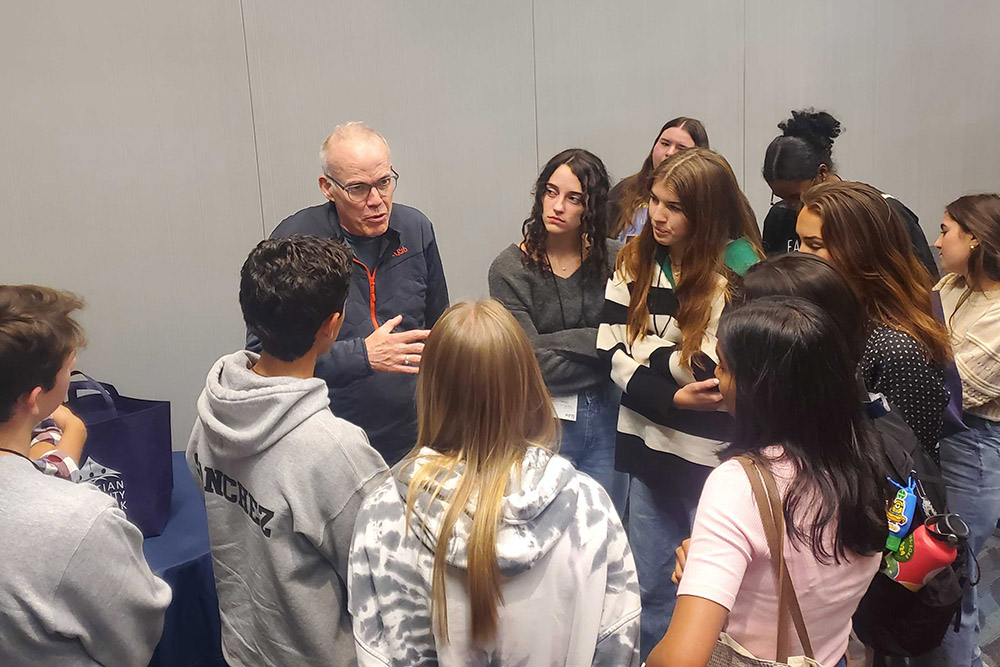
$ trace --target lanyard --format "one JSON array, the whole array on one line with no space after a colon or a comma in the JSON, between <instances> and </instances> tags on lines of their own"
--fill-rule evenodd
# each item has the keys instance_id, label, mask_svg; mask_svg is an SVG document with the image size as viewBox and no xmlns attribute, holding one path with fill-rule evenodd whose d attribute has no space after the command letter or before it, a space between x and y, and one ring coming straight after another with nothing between
<instances>
[{"instance_id":1,"label":"lanyard","mask_svg":"<svg viewBox=\"0 0 1000 667\"><path fill-rule=\"evenodd\" d=\"M546 252L546 262L548 263L551 276L558 300L563 328L563 330L569 329L565 315L564 304L558 284L558 279L550 262ZM584 315L586 284L586 280L581 280L581 297L580 312L577 320L573 328L580 328L583 321ZM583 259L581 256L581 266L577 271L583 279Z\"/></svg>"},{"instance_id":2,"label":"lanyard","mask_svg":"<svg viewBox=\"0 0 1000 667\"><path fill-rule=\"evenodd\" d=\"M663 252L663 257L658 263L661 269L661 274L657 274L655 288L661 288L661 275L666 275L672 291L676 288L673 278L669 254L669 250L665 248ZM668 315L662 331L660 331L657 325L657 315L651 312L654 332L659 338L663 339L668 328L672 317ZM647 308L649 303L647 294Z\"/></svg>"},{"instance_id":3,"label":"lanyard","mask_svg":"<svg viewBox=\"0 0 1000 667\"><path fill-rule=\"evenodd\" d=\"M20 452L13 450L5 448L0 448L0 452L4 452L16 455L21 457L28 461L33 463L31 459L27 456Z\"/></svg>"}]
</instances>

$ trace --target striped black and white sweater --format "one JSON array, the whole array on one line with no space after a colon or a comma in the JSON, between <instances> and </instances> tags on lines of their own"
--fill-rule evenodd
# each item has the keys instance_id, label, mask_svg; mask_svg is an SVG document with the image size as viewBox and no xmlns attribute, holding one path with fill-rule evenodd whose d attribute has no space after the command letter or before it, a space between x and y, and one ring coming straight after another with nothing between
<instances>
[{"instance_id":1,"label":"striped black and white sweater","mask_svg":"<svg viewBox=\"0 0 1000 667\"><path fill-rule=\"evenodd\" d=\"M690 369L680 364L682 336L677 320L678 302L670 281L660 264L666 247L658 254L653 282L647 298L650 314L645 336L628 345L627 338L628 305L634 284L633 277L618 270L607 284L604 310L597 338L598 354L610 362L612 379L622 390L616 449L616 469L645 478L655 478L657 469L670 464L670 454L700 465L715 467L719 462L718 454L730 439L733 425L733 417L722 411L705 412L680 409L673 406L673 395L681 387L696 380ZM717 363L716 334L719 320L727 301L728 281L720 274L712 303L710 320L700 348L713 362ZM740 275L755 261L730 263L727 251L727 264ZM749 253L753 252L748 243L742 239L730 245L745 244Z\"/></svg>"}]
</instances>

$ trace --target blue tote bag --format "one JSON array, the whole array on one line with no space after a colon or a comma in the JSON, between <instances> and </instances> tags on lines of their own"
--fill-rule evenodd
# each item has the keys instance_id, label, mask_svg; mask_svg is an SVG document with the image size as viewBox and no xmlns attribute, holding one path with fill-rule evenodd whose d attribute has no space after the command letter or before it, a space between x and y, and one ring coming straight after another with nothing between
<instances>
[{"instance_id":1,"label":"blue tote bag","mask_svg":"<svg viewBox=\"0 0 1000 667\"><path fill-rule=\"evenodd\" d=\"M116 500L131 522L140 529L145 538L161 534L169 517L173 480L171 449L170 404L166 401L145 400L121 396L113 385L96 381L76 371L77 379L70 383L68 406L87 426L87 439L80 464L81 482L92 483Z\"/></svg>"}]
</instances>

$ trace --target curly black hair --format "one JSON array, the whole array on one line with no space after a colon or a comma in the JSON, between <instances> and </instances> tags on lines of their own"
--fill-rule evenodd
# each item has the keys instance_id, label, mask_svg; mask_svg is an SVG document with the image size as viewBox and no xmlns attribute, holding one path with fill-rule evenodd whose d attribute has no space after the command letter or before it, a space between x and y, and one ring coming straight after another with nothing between
<instances>
[{"instance_id":1,"label":"curly black hair","mask_svg":"<svg viewBox=\"0 0 1000 667\"><path fill-rule=\"evenodd\" d=\"M301 358L311 349L321 326L331 315L343 312L350 284L353 254L346 245L332 239L303 235L261 241L250 253L242 268L239 299L247 329L260 339L263 350L277 359L288 362Z\"/></svg>"},{"instance_id":2,"label":"curly black hair","mask_svg":"<svg viewBox=\"0 0 1000 667\"><path fill-rule=\"evenodd\" d=\"M792 117L778 124L783 134L775 138L767 148L762 172L764 179L768 182L791 180L809 180L815 177L821 165L825 164L831 173L836 173L832 158L832 149L834 141L844 130L842 124L829 113L810 108L792 112Z\"/></svg>"},{"instance_id":3,"label":"curly black hair","mask_svg":"<svg viewBox=\"0 0 1000 667\"><path fill-rule=\"evenodd\" d=\"M546 251L547 232L543 220L543 200L549 179L559 166L566 164L581 183L584 197L584 209L581 220L581 230L584 252L581 268L584 281L592 283L604 282L608 278L606 238L608 225L607 214L608 193L610 188L609 176L603 162L594 154L584 149L566 149L550 159L542 170L533 189L534 201L531 214L523 223L522 230L525 253L523 260L527 267L537 270L551 270Z\"/></svg>"}]
</instances>

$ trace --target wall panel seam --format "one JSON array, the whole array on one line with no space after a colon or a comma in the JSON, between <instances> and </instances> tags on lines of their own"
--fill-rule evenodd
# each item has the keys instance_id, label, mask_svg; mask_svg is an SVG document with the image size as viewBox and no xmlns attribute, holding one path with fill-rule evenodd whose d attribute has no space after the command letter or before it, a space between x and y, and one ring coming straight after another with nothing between
<instances>
[{"instance_id":1,"label":"wall panel seam","mask_svg":"<svg viewBox=\"0 0 1000 667\"><path fill-rule=\"evenodd\" d=\"M249 101L252 136L254 151L254 161L257 179L259 208L262 237L267 237L267 232L265 226L265 222L259 153L259 149L256 128L252 82L250 70L249 56L244 7L244 0L240 0L241 25L243 38L247 80L247 86Z\"/></svg>"},{"instance_id":2,"label":"wall panel seam","mask_svg":"<svg viewBox=\"0 0 1000 667\"><path fill-rule=\"evenodd\" d=\"M742 19L742 88L741 92L742 102L742 141L743 151L742 160L743 164L741 189L746 193L748 174L748 151L746 133L747 105L747 9L746 0L743 0Z\"/></svg>"},{"instance_id":3,"label":"wall panel seam","mask_svg":"<svg viewBox=\"0 0 1000 667\"><path fill-rule=\"evenodd\" d=\"M531 28L532 50L533 86L532 90L533 96L535 149L536 163L535 173L540 172L541 158L539 154L539 147L538 98L537 73L536 33L535 22L535 0L531 0Z\"/></svg>"}]
</instances>

